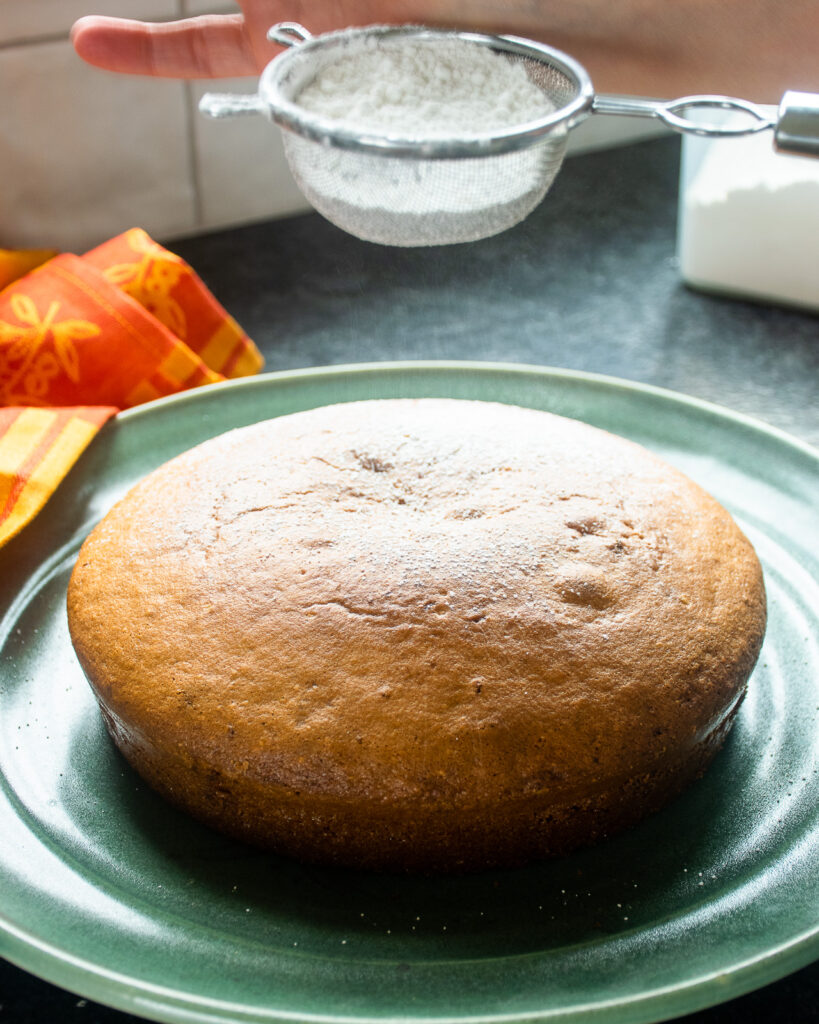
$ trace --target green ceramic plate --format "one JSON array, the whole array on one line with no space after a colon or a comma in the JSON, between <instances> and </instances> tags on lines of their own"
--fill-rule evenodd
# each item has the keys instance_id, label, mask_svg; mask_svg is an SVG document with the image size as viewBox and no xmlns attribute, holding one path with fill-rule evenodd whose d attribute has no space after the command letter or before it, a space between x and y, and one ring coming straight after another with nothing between
<instances>
[{"instance_id":1,"label":"green ceramic plate","mask_svg":"<svg viewBox=\"0 0 819 1024\"><path fill-rule=\"evenodd\" d=\"M752 421L677 395L619 381L544 369L483 364L412 363L333 368L285 373L207 388L123 414L102 432L40 518L0 555L0 953L27 969L78 993L156 1020L194 1022L391 1022L656 1021L719 1002L788 973L819 956L819 695L817 523L819 456L802 444ZM158 463L227 428L330 402L379 397L432 395L490 399L542 408L580 418L643 442L700 481L734 513L764 562L770 601L769 633L736 727L710 772L672 806L634 830L591 850L532 868L452 879L407 879L305 866L240 847L181 816L146 788L111 747L68 641L64 606L67 579L81 539L117 497Z\"/></svg>"}]
</instances>

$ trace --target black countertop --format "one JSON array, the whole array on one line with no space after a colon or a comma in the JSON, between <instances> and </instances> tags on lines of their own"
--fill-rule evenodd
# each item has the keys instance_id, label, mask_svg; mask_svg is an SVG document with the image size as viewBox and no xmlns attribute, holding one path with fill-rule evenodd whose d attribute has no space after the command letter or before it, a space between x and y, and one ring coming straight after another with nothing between
<instances>
[{"instance_id":1,"label":"black countertop","mask_svg":"<svg viewBox=\"0 0 819 1024\"><path fill-rule=\"evenodd\" d=\"M540 364L608 374L677 390L753 416L819 445L819 317L791 310L707 296L682 286L674 256L679 145L671 139L570 158L541 207L525 223L495 238L466 246L419 250L385 249L352 239L313 214L170 243L172 248L189 261L262 349L269 371L326 364L412 359L467 359ZM0 1024L126 1024L136 1019L60 990L0 960ZM819 966L818 962L774 984L726 1004L682 1018L688 1024L768 1024L819 1021Z\"/></svg>"}]
</instances>

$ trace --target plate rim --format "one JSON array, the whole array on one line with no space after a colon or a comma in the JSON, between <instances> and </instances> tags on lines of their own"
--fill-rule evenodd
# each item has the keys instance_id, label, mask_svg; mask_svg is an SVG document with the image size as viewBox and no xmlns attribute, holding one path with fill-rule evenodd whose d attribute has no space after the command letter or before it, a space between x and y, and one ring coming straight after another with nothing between
<instances>
[{"instance_id":1,"label":"plate rim","mask_svg":"<svg viewBox=\"0 0 819 1024\"><path fill-rule=\"evenodd\" d=\"M662 986L640 994L549 1010L505 1014L372 1016L305 1013L254 1007L196 995L113 971L72 952L66 945L55 945L11 922L0 905L0 953L6 960L46 981L124 1012L171 1024L186 1022L267 1021L279 1024L485 1024L523 1024L529 1022L604 1020L645 1024L696 1011L735 998L773 982L819 959L819 924L771 948L741 961L731 968L709 972L683 982ZM263 389L281 383L377 374L398 375L405 373L424 375L440 371L527 376L570 381L621 393L638 393L724 421L778 443L819 465L819 449L808 442L753 416L671 389L606 374L533 364L472 360L402 360L322 365L277 371L227 381L167 396L118 413L111 424L122 428L177 406L215 401L223 390Z\"/></svg>"},{"instance_id":2,"label":"plate rim","mask_svg":"<svg viewBox=\"0 0 819 1024\"><path fill-rule=\"evenodd\" d=\"M165 396L118 412L111 421L117 425L178 404L187 404L203 400L205 395L222 391L257 387L270 382L330 376L340 377L378 372L394 373L443 370L456 371L505 373L522 376L533 375L584 382L620 391L634 391L672 402L682 407L696 408L709 415L731 420L740 425L778 440L819 461L819 447L763 420L712 401L664 387L626 378L589 371L535 364L472 360L386 360L354 363L331 364L264 372L251 376L226 380Z\"/></svg>"},{"instance_id":3,"label":"plate rim","mask_svg":"<svg viewBox=\"0 0 819 1024\"><path fill-rule=\"evenodd\" d=\"M412 1016L366 1016L282 1011L268 1008L262 1012L231 1001L191 995L166 986L133 978L100 966L34 937L28 938L24 929L9 925L0 912L0 933L18 940L22 949L35 949L61 970L50 974L36 973L36 977L119 1011L140 1016L149 1008L152 1012L144 1018L167 1024L312 1024L530 1024L570 1022L574 1024L605 1020L610 1012L613 1024L654 1024L724 1003L768 985L819 959L819 927L758 956L747 958L729 972L713 971L682 983L658 987L633 998L605 1000L552 1010L504 1014ZM74 988L70 982L76 978L98 981L100 990ZM784 958L788 962L785 970L770 975L765 969L775 962L779 966ZM2 951L3 958L24 970L30 970L23 962ZM716 985L722 986L721 998L714 1000L709 995ZM146 997L152 1001L146 1006L142 1002Z\"/></svg>"}]
</instances>

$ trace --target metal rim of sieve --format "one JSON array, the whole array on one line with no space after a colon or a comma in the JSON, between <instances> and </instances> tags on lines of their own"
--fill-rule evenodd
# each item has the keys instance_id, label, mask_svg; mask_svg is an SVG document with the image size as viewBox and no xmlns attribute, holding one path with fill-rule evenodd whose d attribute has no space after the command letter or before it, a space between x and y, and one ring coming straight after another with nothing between
<instances>
[{"instance_id":1,"label":"metal rim of sieve","mask_svg":"<svg viewBox=\"0 0 819 1024\"><path fill-rule=\"evenodd\" d=\"M318 36L292 34L299 42L267 64L259 80L259 96L272 120L280 126L312 141L346 150L398 157L422 159L450 159L482 157L521 150L540 143L558 130L563 135L591 113L595 97L591 79L581 64L568 55L547 45L523 38L411 26L370 26L365 28L347 29ZM333 47L343 50L353 42L372 40L463 41L499 52L536 61L563 76L573 91L572 99L545 117L491 133L467 133L456 138L421 140L345 127L338 120L321 116L306 110L291 98L293 70L306 58Z\"/></svg>"}]
</instances>

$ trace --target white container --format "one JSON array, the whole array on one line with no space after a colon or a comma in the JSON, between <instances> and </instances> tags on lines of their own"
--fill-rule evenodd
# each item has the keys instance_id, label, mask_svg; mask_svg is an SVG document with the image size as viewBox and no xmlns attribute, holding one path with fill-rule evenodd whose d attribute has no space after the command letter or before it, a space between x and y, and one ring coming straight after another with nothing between
<instances>
[{"instance_id":1,"label":"white container","mask_svg":"<svg viewBox=\"0 0 819 1024\"><path fill-rule=\"evenodd\" d=\"M682 279L693 288L771 303L791 305L819 312L819 158L776 153L769 132L746 137L712 140L687 135L683 142L678 230L678 254Z\"/></svg>"}]
</instances>

